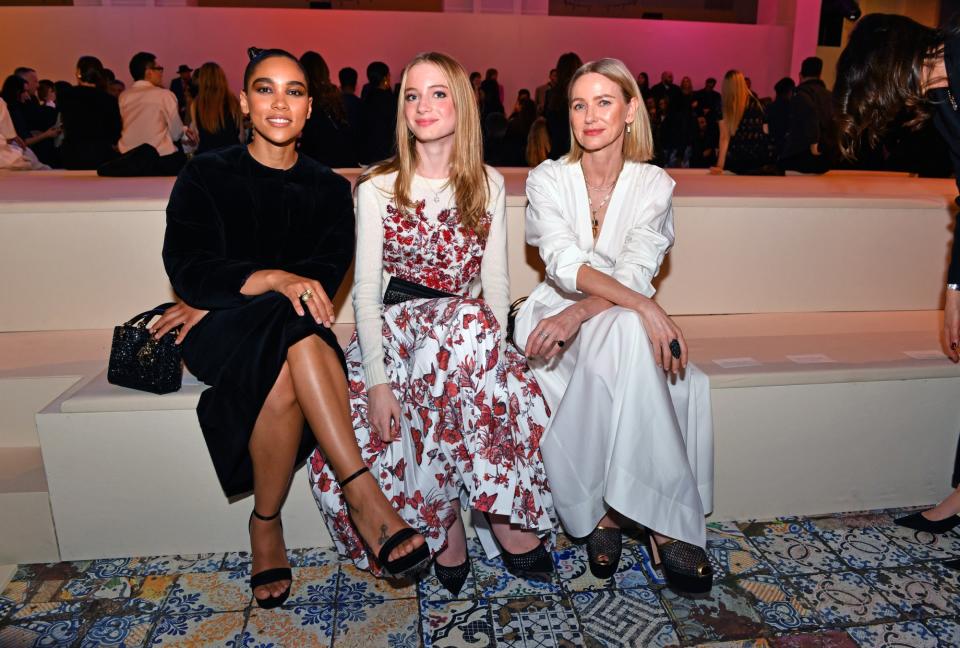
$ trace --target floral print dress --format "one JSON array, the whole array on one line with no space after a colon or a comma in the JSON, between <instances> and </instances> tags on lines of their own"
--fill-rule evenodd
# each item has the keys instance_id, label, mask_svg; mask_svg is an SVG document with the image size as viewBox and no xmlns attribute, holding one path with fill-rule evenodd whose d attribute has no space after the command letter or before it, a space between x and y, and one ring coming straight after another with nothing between
<instances>
[{"instance_id":1,"label":"floral print dress","mask_svg":"<svg viewBox=\"0 0 960 648\"><path fill-rule=\"evenodd\" d=\"M415 299L382 308L383 361L387 378L401 406L401 439L385 444L367 420L367 388L360 344L356 332L346 350L347 375L353 425L362 456L393 506L410 526L422 533L433 555L446 546L446 529L456 518L458 506L505 516L519 526L548 536L556 524L538 444L549 417L549 409L523 355L505 343L497 318L484 300L475 298L486 241L459 225L455 206L429 214L427 198L417 202L411 214L389 202L383 211L383 269L387 274L458 296L438 299ZM318 449L310 458L309 475L315 496L338 552L359 567L381 574L381 568L353 525L334 473ZM497 552L487 529L477 528L488 554ZM485 226L490 227L494 216L488 212Z\"/></svg>"}]
</instances>

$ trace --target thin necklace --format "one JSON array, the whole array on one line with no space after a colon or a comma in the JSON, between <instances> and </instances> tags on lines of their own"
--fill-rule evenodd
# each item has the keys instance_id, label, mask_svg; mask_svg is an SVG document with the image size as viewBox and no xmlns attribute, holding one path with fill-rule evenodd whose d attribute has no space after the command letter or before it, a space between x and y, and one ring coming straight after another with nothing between
<instances>
[{"instance_id":1,"label":"thin necklace","mask_svg":"<svg viewBox=\"0 0 960 648\"><path fill-rule=\"evenodd\" d=\"M622 166L613 182L611 184L594 187L586 180L586 173L583 174L585 183L588 189L588 203L591 214L591 225L593 237L595 241L598 237L600 225L597 217L600 211L605 207L612 196L623 168ZM589 190L601 190L607 188L611 189L595 208Z\"/></svg>"}]
</instances>

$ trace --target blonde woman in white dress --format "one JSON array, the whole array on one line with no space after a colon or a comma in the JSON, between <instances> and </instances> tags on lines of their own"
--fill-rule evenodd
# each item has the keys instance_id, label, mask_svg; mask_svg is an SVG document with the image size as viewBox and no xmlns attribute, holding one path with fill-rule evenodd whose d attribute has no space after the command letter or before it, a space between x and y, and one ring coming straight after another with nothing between
<instances>
[{"instance_id":1,"label":"blonde woman in white dress","mask_svg":"<svg viewBox=\"0 0 960 648\"><path fill-rule=\"evenodd\" d=\"M569 99L573 149L563 159L541 163L527 178L526 242L538 248L546 266L547 279L534 290L517 314L515 340L522 348L554 414L540 444L558 515L569 534L586 538L592 573L604 579L616 572L621 551L620 526L629 520L649 528L654 562L660 562L671 588L688 593L704 593L712 587L712 574L705 550L705 515L712 507L712 432L708 380L687 359L687 347L681 330L651 298L655 292L651 283L674 239L671 201L674 182L663 169L644 163L653 155L649 121L634 78L619 60L604 59L582 65L571 81Z\"/></svg>"}]
</instances>

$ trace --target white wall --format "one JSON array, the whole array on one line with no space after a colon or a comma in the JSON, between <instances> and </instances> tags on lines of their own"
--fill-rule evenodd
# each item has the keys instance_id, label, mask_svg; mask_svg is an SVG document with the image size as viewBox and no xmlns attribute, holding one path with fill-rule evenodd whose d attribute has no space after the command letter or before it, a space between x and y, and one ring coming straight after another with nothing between
<instances>
[{"instance_id":1,"label":"white wall","mask_svg":"<svg viewBox=\"0 0 960 648\"><path fill-rule=\"evenodd\" d=\"M728 68L740 68L753 79L754 85L762 94L772 93L772 84L790 71L794 28L783 24L753 25L511 15L245 9L190 7L0 7L0 72L7 74L18 64L36 68L45 79L73 79L73 65L80 54L97 55L124 80L130 55L139 50L155 52L167 71L167 82L180 62L195 67L209 59L223 64L233 84L238 87L248 45L285 47L297 54L312 48L322 53L334 71L348 64L363 73L367 63L378 58L390 64L396 81L403 64L419 51L433 48L456 56L470 71L498 67L509 103L519 88L540 85L560 54L573 49L585 60L607 56L622 58L634 71L647 71L655 82L663 68L673 70L678 80L688 74L699 88L707 76L721 77Z\"/></svg>"}]
</instances>

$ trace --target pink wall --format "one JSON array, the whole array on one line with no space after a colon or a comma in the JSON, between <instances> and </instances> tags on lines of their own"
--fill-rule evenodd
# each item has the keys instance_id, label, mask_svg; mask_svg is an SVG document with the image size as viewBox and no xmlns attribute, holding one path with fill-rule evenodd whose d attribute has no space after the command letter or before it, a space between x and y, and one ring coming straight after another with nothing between
<instances>
[{"instance_id":1,"label":"pink wall","mask_svg":"<svg viewBox=\"0 0 960 648\"><path fill-rule=\"evenodd\" d=\"M760 94L771 94L774 82L790 72L793 44L793 25L756 25L511 15L199 8L109 7L0 7L0 71L7 75L17 65L34 66L44 78L72 80L75 60L81 54L97 55L124 80L129 56L141 49L156 53L167 71L167 83L178 64L187 63L194 67L210 59L223 65L236 88L239 84L247 46L280 46L298 54L310 48L321 52L334 72L347 64L357 68L363 80L366 63L378 58L391 65L395 83L404 62L420 50L437 49L457 57L470 71L498 67L509 103L519 88L540 85L560 54L573 49L585 60L607 56L621 58L635 71L647 71L655 83L663 69L672 69L677 81L689 74L698 88L707 76L721 77L728 68L743 68Z\"/></svg>"}]
</instances>

